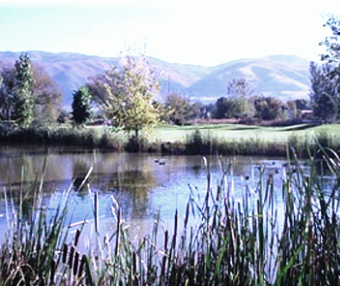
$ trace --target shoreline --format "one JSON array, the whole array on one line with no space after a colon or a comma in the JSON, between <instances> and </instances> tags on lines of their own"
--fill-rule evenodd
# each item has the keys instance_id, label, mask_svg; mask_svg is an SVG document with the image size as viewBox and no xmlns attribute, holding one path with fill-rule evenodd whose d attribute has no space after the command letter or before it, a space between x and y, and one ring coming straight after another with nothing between
<instances>
[{"instance_id":1,"label":"shoreline","mask_svg":"<svg viewBox=\"0 0 340 286\"><path fill-rule=\"evenodd\" d=\"M37 145L43 148L70 148L88 150L97 150L101 152L154 153L165 155L229 155L252 156L286 157L287 152L295 152L299 157L308 158L310 153L321 147L328 147L334 150L340 150L340 137L336 137L340 130L340 125L328 125L313 127L290 126L286 127L269 127L249 126L247 130L244 126L219 124L210 126L198 125L180 127L176 126L168 126L155 128L153 138L145 136L139 138L133 137L128 138L125 134L113 133L102 127L90 128L92 127L83 128L61 127L55 128L48 126L33 128L11 128L0 126L0 145L33 146ZM162 142L159 138L163 138Z\"/></svg>"}]
</instances>

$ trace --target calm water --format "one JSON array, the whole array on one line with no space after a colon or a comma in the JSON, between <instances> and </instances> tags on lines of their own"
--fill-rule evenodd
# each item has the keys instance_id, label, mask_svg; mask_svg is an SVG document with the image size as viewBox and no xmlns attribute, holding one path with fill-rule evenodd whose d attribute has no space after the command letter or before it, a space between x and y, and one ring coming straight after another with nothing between
<instances>
[{"instance_id":1,"label":"calm water","mask_svg":"<svg viewBox=\"0 0 340 286\"><path fill-rule=\"evenodd\" d=\"M5 191L8 196L15 196L20 188L20 182L24 181L28 183L40 177L46 160L44 191L45 204L53 211L65 194L65 190L71 189L68 201L69 208L68 221L77 222L86 219L93 222L93 193L98 192L99 198L99 214L102 231L109 232L114 230L114 222L111 211L113 196L121 208L123 218L130 227L134 235L144 234L150 230L155 215L159 212L164 227L170 227L177 207L181 218L192 189L203 197L207 189L207 172L200 156L163 156L140 154L125 154L89 152L72 152L72 150L46 150L32 147L26 149L11 147L0 147L0 230L6 229L6 210L4 201ZM281 183L284 161L279 159L273 159L242 157L229 158L224 156L223 162L233 161L233 180L228 182L234 191L230 194L237 200L245 190L246 184L254 192L257 185L260 165L266 165L266 175L275 174L276 182ZM214 191L222 176L221 160L216 157L208 157L211 170L211 186ZM93 167L89 180L91 195L86 184L83 188L79 188L86 174ZM92 231L93 225L86 231ZM9 182L12 186L9 193Z\"/></svg>"}]
</instances>

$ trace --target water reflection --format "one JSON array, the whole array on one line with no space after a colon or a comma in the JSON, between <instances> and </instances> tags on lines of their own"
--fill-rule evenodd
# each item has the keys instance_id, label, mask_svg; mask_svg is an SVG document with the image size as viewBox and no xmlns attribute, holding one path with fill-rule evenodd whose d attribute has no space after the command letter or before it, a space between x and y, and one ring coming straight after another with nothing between
<instances>
[{"instance_id":1,"label":"water reflection","mask_svg":"<svg viewBox=\"0 0 340 286\"><path fill-rule=\"evenodd\" d=\"M203 165L201 156L173 156L159 157L155 155L139 154L126 154L87 152L71 152L67 150L21 149L6 147L0 147L0 184L8 190L8 184L19 187L24 172L26 182L34 183L35 178L39 178L45 161L47 157L43 189L46 202L51 209L55 208L62 197L64 191L70 188L71 192L68 201L70 208L70 220L74 222L86 219L93 220L93 193L98 192L99 196L99 214L103 229L109 231L114 229L111 212L112 202L111 195L115 198L122 210L123 217L131 226L135 233L146 233L151 227L154 215L160 212L161 218L165 225L171 224L175 210L178 209L180 217L184 216L185 207L190 194L190 187L203 197L207 189L207 168ZM211 174L211 190L216 190L217 184L221 180L224 169L228 169L229 163L232 162L232 179L228 183L233 191L232 195L236 200L242 196L246 186L255 194L258 187L258 176L262 169L265 180L272 176L277 186L281 185L284 167L282 160L260 158L240 157L222 158L225 166L221 165L221 158L216 157L208 157ZM4 218L5 210L2 196L0 200L0 226L2 230L6 224ZM27 192L27 216L34 203L33 196L29 197ZM83 185L84 180L91 168L92 172ZM18 197L14 201L17 207Z\"/></svg>"}]
</instances>

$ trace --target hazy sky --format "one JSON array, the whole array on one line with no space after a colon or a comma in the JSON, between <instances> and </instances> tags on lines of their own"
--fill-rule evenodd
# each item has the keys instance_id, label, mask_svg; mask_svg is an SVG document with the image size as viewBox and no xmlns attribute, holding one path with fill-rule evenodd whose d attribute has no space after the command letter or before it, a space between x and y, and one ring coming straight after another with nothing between
<instances>
[{"instance_id":1,"label":"hazy sky","mask_svg":"<svg viewBox=\"0 0 340 286\"><path fill-rule=\"evenodd\" d=\"M213 0L205 1L167 0L131 1L99 0L95 1L55 0L36 1L0 0L0 51L18 51L41 50L53 52L73 52L103 56L116 56L118 52L124 49L124 44L146 44L146 54L170 62L211 66L237 59L279 54L294 54L310 60L317 60L320 50L318 43L326 37L328 30L322 27L325 20L321 15L331 13L340 15L340 0L307 1L303 0L227 0L221 1Z\"/></svg>"}]
</instances>

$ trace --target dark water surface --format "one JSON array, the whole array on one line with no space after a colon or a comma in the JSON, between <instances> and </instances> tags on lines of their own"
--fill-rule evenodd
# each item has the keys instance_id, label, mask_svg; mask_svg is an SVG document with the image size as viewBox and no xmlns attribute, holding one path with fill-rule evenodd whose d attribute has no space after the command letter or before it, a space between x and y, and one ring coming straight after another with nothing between
<instances>
[{"instance_id":1,"label":"dark water surface","mask_svg":"<svg viewBox=\"0 0 340 286\"><path fill-rule=\"evenodd\" d=\"M20 192L21 181L25 185L33 183L36 177L39 182L43 172L45 159L46 163L43 189L45 202L52 215L54 210L65 195L65 190L70 190L68 200L68 222L78 222L87 219L93 223L93 199L94 193L98 193L99 203L99 218L102 231L110 233L114 231L115 225L112 212L113 201L117 201L122 211L122 217L130 227L132 234L138 236L149 232L156 214L160 213L161 220L164 227L171 227L175 211L177 208L182 219L191 190L204 198L207 188L207 169L200 156L163 156L144 154L131 154L103 153L92 151L78 151L67 149L57 149L49 150L36 147L22 148L3 146L0 150L0 240L3 239L3 234L7 226L5 200L5 192L7 197L17 197ZM213 156L207 158L210 165L211 177L211 187L215 192L218 182L222 179L223 169L221 161L227 165L232 160L232 176L228 180L227 188L236 200L241 197L247 185L254 194L258 183L259 166L266 166L265 176L274 175L279 185L284 174L284 159L274 159L243 157L222 157ZM81 186L87 173L92 169L91 174L85 184ZM90 223L87 231L94 231ZM19 200L14 200L13 208L17 208L15 202Z\"/></svg>"}]
</instances>

